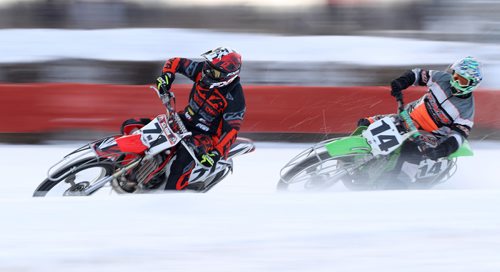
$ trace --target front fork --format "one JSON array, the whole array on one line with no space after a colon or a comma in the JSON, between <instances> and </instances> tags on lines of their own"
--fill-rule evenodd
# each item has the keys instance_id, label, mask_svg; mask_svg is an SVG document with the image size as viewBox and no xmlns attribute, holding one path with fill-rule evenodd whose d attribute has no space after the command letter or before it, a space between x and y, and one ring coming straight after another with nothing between
<instances>
[{"instance_id":1,"label":"front fork","mask_svg":"<svg viewBox=\"0 0 500 272\"><path fill-rule=\"evenodd\" d=\"M112 179L117 179L128 171L134 168L139 165L142 160L142 158L140 158L117 171L112 175L107 177L105 177L95 182L88 187L86 188L82 191L82 195L88 196L97 190L103 187L105 184L110 183L114 180Z\"/></svg>"}]
</instances>

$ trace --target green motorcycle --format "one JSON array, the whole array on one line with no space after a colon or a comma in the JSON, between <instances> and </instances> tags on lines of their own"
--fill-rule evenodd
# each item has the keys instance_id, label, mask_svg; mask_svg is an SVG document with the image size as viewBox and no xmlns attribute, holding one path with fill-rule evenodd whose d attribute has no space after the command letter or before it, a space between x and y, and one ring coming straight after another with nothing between
<instances>
[{"instance_id":1,"label":"green motorcycle","mask_svg":"<svg viewBox=\"0 0 500 272\"><path fill-rule=\"evenodd\" d=\"M472 156L473 152L467 140L462 144L459 149L447 157L434 161L423 156L418 166L418 171L410 176L411 180L403 184L396 178L399 173L395 173L396 164L400 155L402 145L407 141L414 141L421 150L437 144L437 138L428 132L417 130L409 114L405 109L403 101L399 99L398 114L388 115L367 126L359 126L350 136L330 139L316 144L300 153L290 161L281 170L277 190L292 191L319 191L327 189L340 181L350 190L418 189L428 189L449 179L457 170L457 158L463 156Z\"/></svg>"}]
</instances>

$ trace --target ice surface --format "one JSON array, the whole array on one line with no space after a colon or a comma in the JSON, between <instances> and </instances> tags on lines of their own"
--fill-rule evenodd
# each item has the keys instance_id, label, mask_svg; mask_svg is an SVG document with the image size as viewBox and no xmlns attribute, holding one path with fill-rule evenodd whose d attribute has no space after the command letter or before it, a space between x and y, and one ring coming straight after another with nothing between
<instances>
[{"instance_id":1,"label":"ice surface","mask_svg":"<svg viewBox=\"0 0 500 272\"><path fill-rule=\"evenodd\" d=\"M234 173L207 194L182 193L154 195L134 195L120 196L103 193L93 197L51 198L33 199L30 195L44 177L49 166L80 144L71 142L47 145L0 145L2 172L0 199L0 271L216 271L427 271L500 271L500 202L498 157L500 142L471 142L476 156L460 159L458 173L448 182L430 191L349 192L340 187L334 192L309 194L281 194L274 191L280 169L290 158L309 145L295 144L257 143L256 152L236 159Z\"/></svg>"}]
</instances>

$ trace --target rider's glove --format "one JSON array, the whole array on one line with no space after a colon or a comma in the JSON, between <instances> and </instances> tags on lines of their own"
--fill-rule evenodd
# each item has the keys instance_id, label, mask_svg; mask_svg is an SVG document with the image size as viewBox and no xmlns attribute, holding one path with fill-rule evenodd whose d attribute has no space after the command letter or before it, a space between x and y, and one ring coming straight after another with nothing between
<instances>
[{"instance_id":1,"label":"rider's glove","mask_svg":"<svg viewBox=\"0 0 500 272\"><path fill-rule=\"evenodd\" d=\"M360 126L364 126L368 127L371 123L369 119L367 118L362 118L358 120L357 124L358 128Z\"/></svg>"},{"instance_id":2,"label":"rider's glove","mask_svg":"<svg viewBox=\"0 0 500 272\"><path fill-rule=\"evenodd\" d=\"M211 167L213 166L220 160L221 156L218 151L214 150L213 150L209 152L202 155L201 155L200 159L200 163L205 166L207 167Z\"/></svg>"},{"instance_id":3,"label":"rider's glove","mask_svg":"<svg viewBox=\"0 0 500 272\"><path fill-rule=\"evenodd\" d=\"M402 91L407 88L409 87L415 82L416 78L415 73L411 70L407 70L409 71L404 72L401 76L391 82L391 95L397 98L398 99L402 99Z\"/></svg>"},{"instance_id":4,"label":"rider's glove","mask_svg":"<svg viewBox=\"0 0 500 272\"><path fill-rule=\"evenodd\" d=\"M399 79L396 79L391 82L391 95L396 98L398 99L402 99L402 90L405 89L401 86L403 86L400 81Z\"/></svg>"},{"instance_id":5,"label":"rider's glove","mask_svg":"<svg viewBox=\"0 0 500 272\"><path fill-rule=\"evenodd\" d=\"M160 94L165 94L169 93L169 91L173 82L175 79L175 74L173 73L168 72L163 74L156 79L157 83L157 88L160 92Z\"/></svg>"},{"instance_id":6,"label":"rider's glove","mask_svg":"<svg viewBox=\"0 0 500 272\"><path fill-rule=\"evenodd\" d=\"M457 150L459 146L457 141L455 137L449 137L449 138L434 148L429 148L423 151L423 154L427 157L432 160L436 160L440 158L446 157Z\"/></svg>"}]
</instances>

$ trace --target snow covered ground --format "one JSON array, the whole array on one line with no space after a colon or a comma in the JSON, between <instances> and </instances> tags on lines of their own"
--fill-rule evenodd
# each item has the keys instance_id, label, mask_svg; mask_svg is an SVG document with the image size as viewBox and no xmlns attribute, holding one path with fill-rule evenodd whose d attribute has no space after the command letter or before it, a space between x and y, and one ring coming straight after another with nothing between
<instances>
[{"instance_id":1,"label":"snow covered ground","mask_svg":"<svg viewBox=\"0 0 500 272\"><path fill-rule=\"evenodd\" d=\"M471 142L476 155L460 159L458 173L448 182L431 191L348 192L339 183L337 189L331 192L308 194L281 194L274 192L280 169L290 158L309 144L257 143L257 150L253 153L235 160L235 172L207 194L180 193L172 194L119 196L106 194L88 197L33 199L31 195L36 186L43 180L47 169L61 157L81 144L70 142L45 145L0 145L2 172L0 198L0 271L121 271L383 271L500 271L500 185L499 180L500 170L496 162L500 149L500 142Z\"/></svg>"}]
</instances>

